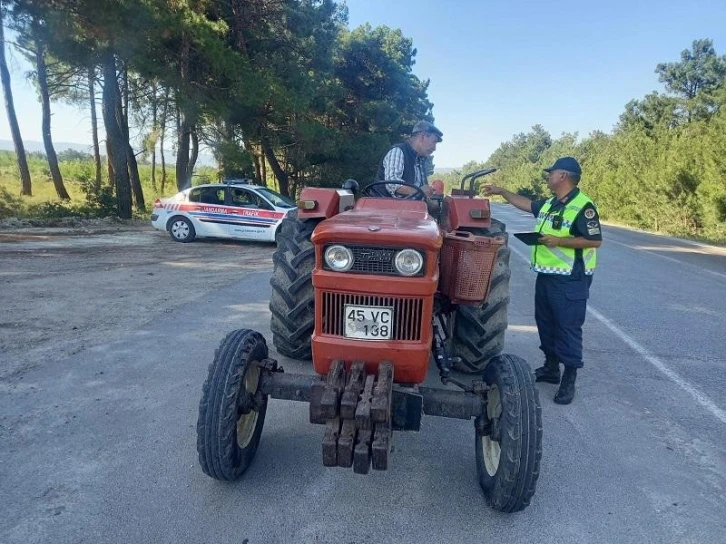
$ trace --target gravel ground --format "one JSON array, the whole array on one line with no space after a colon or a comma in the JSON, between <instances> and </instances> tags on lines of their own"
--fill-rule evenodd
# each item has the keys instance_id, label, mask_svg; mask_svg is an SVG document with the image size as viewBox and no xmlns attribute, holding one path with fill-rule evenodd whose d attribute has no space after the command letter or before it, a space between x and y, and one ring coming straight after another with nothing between
<instances>
[{"instance_id":1,"label":"gravel ground","mask_svg":"<svg viewBox=\"0 0 726 544\"><path fill-rule=\"evenodd\" d=\"M146 222L111 219L67 219L50 221L34 221L11 219L0 221L0 366L0 389L20 380L27 369L48 365L138 327L159 312L171 313L177 307L238 280L247 272L270 268L274 245L218 240L199 240L191 244L177 244L163 233L156 231Z\"/></svg>"}]
</instances>

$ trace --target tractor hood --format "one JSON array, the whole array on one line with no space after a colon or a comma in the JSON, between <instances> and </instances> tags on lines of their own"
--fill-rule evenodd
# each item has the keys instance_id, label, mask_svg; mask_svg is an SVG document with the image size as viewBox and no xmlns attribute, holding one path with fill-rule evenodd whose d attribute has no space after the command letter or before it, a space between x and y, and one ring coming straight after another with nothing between
<instances>
[{"instance_id":1,"label":"tractor hood","mask_svg":"<svg viewBox=\"0 0 726 544\"><path fill-rule=\"evenodd\" d=\"M353 209L334 216L324 221L315 229L312 240L316 245L339 242L381 246L412 247L435 252L441 247L443 238L437 222L428 213L425 202L390 198L361 198Z\"/></svg>"}]
</instances>

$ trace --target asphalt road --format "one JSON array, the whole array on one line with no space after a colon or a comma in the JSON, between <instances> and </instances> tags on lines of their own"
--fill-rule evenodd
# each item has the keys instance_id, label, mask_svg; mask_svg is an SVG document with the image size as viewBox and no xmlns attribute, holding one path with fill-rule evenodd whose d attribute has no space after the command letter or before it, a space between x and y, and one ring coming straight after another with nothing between
<instances>
[{"instance_id":1,"label":"asphalt road","mask_svg":"<svg viewBox=\"0 0 726 544\"><path fill-rule=\"evenodd\" d=\"M427 417L420 433L397 433L390 470L361 477L346 469L325 469L319 461L323 428L307 424L307 405L271 400L256 461L240 481L228 485L206 478L197 464L195 427L201 388L215 348L228 331L238 328L255 328L271 340L267 307L269 271L251 271L235 283L152 318L138 329L23 375L23 396L0 388L0 413L5 421L21 422L0 441L0 542L4 544L55 543L223 543L422 543L426 542L567 543L722 543L726 541L726 361L723 333L726 328L726 250L606 226L585 329L585 367L578 376L577 398L570 407L553 404L555 385L539 385L544 421L544 447L541 476L531 506L519 514L500 514L487 509L475 477L473 423ZM525 357L534 368L542 362L533 317L534 274L528 270L526 246L512 238L512 295L506 351ZM531 230L533 220L508 206L495 205L495 212L513 232ZM287 370L303 370L300 363L282 360Z\"/></svg>"}]
</instances>

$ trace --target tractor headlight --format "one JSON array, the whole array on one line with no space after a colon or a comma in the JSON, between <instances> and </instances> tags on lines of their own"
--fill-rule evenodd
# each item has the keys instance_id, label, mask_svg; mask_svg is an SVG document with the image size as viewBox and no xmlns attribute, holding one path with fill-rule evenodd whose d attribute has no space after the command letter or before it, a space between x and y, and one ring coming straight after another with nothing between
<instances>
[{"instance_id":1,"label":"tractor headlight","mask_svg":"<svg viewBox=\"0 0 726 544\"><path fill-rule=\"evenodd\" d=\"M324 257L326 264L333 270L337 272L346 272L353 266L354 260L352 252L344 246L338 245L334 245L326 248Z\"/></svg>"},{"instance_id":2,"label":"tractor headlight","mask_svg":"<svg viewBox=\"0 0 726 544\"><path fill-rule=\"evenodd\" d=\"M396 269L401 275L408 276L413 276L420 272L423 266L424 259L421 253L412 249L405 249L398 252L395 257L394 264Z\"/></svg>"}]
</instances>

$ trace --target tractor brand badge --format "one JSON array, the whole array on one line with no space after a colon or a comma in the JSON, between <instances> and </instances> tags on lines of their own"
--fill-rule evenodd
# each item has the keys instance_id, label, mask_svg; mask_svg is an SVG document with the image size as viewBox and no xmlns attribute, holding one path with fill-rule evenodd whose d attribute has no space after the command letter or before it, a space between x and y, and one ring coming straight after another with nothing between
<instances>
[{"instance_id":1,"label":"tractor brand badge","mask_svg":"<svg viewBox=\"0 0 726 544\"><path fill-rule=\"evenodd\" d=\"M595 217L596 213L594 209L590 208L589 208L585 210L584 215L587 219L592 219Z\"/></svg>"},{"instance_id":2,"label":"tractor brand badge","mask_svg":"<svg viewBox=\"0 0 726 544\"><path fill-rule=\"evenodd\" d=\"M365 262L391 262L393 258L393 251L389 250L362 250L357 253L356 259Z\"/></svg>"},{"instance_id":3,"label":"tractor brand badge","mask_svg":"<svg viewBox=\"0 0 726 544\"><path fill-rule=\"evenodd\" d=\"M368 226L368 230L372 232L376 232L381 230L379 226L378 226L370 225L372 226Z\"/></svg>"}]
</instances>

